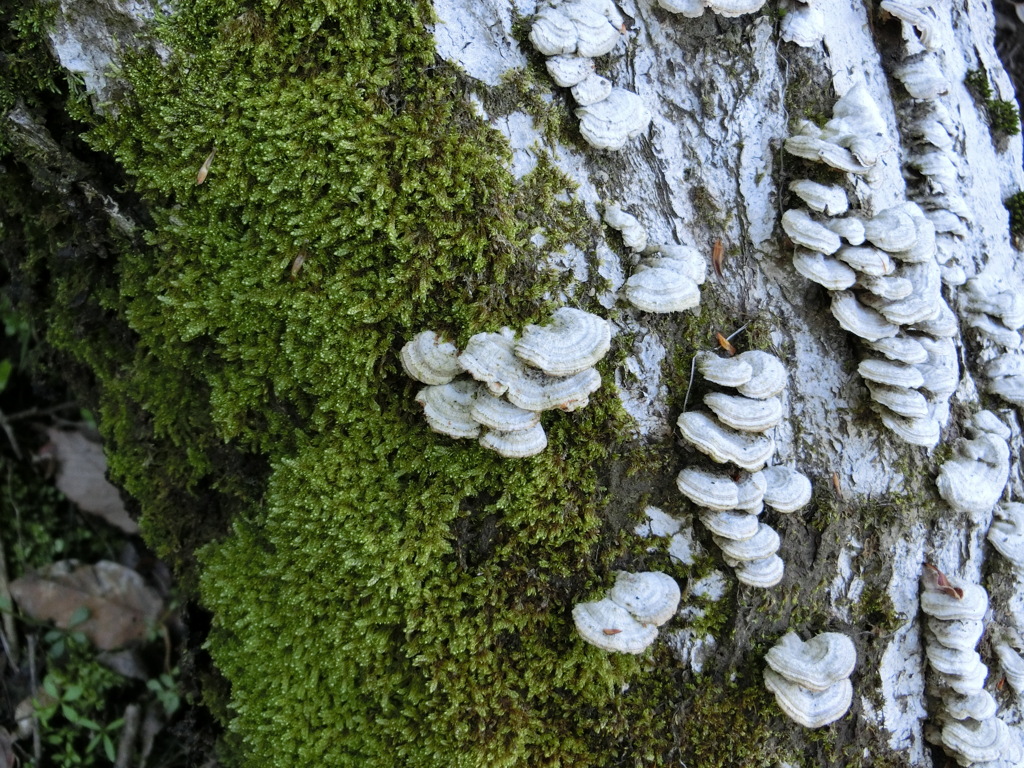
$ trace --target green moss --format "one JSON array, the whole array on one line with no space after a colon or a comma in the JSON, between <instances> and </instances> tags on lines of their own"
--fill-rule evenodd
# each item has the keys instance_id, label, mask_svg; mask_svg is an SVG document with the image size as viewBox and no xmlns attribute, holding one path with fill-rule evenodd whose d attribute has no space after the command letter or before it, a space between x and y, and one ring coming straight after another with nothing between
<instances>
[{"instance_id":1,"label":"green moss","mask_svg":"<svg viewBox=\"0 0 1024 768\"><path fill-rule=\"evenodd\" d=\"M1012 195L1003 202L1009 213L1010 221L1010 231L1013 236L1019 238L1024 237L1024 191L1020 191Z\"/></svg>"},{"instance_id":2,"label":"green moss","mask_svg":"<svg viewBox=\"0 0 1024 768\"><path fill-rule=\"evenodd\" d=\"M1009 136L1017 135L1020 131L1020 111L1018 106L1014 101L1000 100L993 97L993 92L986 73L984 69L969 71L965 77L965 84L983 106L985 110L991 130L998 135Z\"/></svg>"}]
</instances>

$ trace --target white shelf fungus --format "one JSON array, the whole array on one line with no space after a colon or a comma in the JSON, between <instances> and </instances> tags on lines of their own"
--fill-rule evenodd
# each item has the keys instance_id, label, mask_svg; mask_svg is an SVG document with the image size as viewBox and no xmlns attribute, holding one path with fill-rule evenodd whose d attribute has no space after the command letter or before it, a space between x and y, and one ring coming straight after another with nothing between
<instances>
[{"instance_id":1,"label":"white shelf fungus","mask_svg":"<svg viewBox=\"0 0 1024 768\"><path fill-rule=\"evenodd\" d=\"M662 268L646 268L638 267L623 286L626 298L633 306L642 311L657 313L679 312L697 307L700 303L700 290L697 284L688 277L672 269Z\"/></svg>"},{"instance_id":2,"label":"white shelf fungus","mask_svg":"<svg viewBox=\"0 0 1024 768\"><path fill-rule=\"evenodd\" d=\"M560 6L575 24L577 35L577 53L582 56L595 57L607 54L615 47L623 31L623 20L612 0L572 0Z\"/></svg>"},{"instance_id":3,"label":"white shelf fungus","mask_svg":"<svg viewBox=\"0 0 1024 768\"><path fill-rule=\"evenodd\" d=\"M909 279L895 275L878 277L861 274L858 279L858 285L879 298L892 301L897 301L908 297L914 290L914 283Z\"/></svg>"},{"instance_id":4,"label":"white shelf fungus","mask_svg":"<svg viewBox=\"0 0 1024 768\"><path fill-rule=\"evenodd\" d=\"M571 93L574 100L579 106L587 106L606 99L613 88L611 81L602 76L593 73L571 87Z\"/></svg>"},{"instance_id":5,"label":"white shelf fungus","mask_svg":"<svg viewBox=\"0 0 1024 768\"><path fill-rule=\"evenodd\" d=\"M978 515L989 514L1001 496L1009 475L1010 453L1008 443L997 435L982 433L972 440L959 440L956 446L957 456L944 463L940 469L936 482L939 494L952 507L959 512Z\"/></svg>"},{"instance_id":6,"label":"white shelf fungus","mask_svg":"<svg viewBox=\"0 0 1024 768\"><path fill-rule=\"evenodd\" d=\"M840 216L848 210L849 204L846 192L840 187L821 184L810 180L794 180L789 185L789 189L801 198L810 209L831 216Z\"/></svg>"},{"instance_id":7,"label":"white shelf fungus","mask_svg":"<svg viewBox=\"0 0 1024 768\"><path fill-rule=\"evenodd\" d=\"M778 644L768 651L765 660L773 670L787 679L813 691L823 691L840 680L850 676L856 663L856 652L853 642L845 635L833 632L822 633L805 642L793 631L781 638Z\"/></svg>"},{"instance_id":8,"label":"white shelf fungus","mask_svg":"<svg viewBox=\"0 0 1024 768\"><path fill-rule=\"evenodd\" d=\"M903 334L874 341L864 341L866 347L882 354L889 359L911 365L925 363L928 359L928 354L921 342L915 338Z\"/></svg>"},{"instance_id":9,"label":"white shelf fungus","mask_svg":"<svg viewBox=\"0 0 1024 768\"><path fill-rule=\"evenodd\" d=\"M573 411L586 406L589 402L589 395L601 387L601 375L592 367L571 376L559 378L546 376L539 371L529 369L524 365L520 370L520 375L508 382L506 396L513 403L523 409L533 411L542 411L556 409L567 411Z\"/></svg>"},{"instance_id":10,"label":"white shelf fungus","mask_svg":"<svg viewBox=\"0 0 1024 768\"><path fill-rule=\"evenodd\" d=\"M858 366L858 373L866 380L894 387L900 387L912 389L922 386L924 379L923 375L914 367L886 359L875 359L869 358L861 361Z\"/></svg>"},{"instance_id":11,"label":"white shelf fungus","mask_svg":"<svg viewBox=\"0 0 1024 768\"><path fill-rule=\"evenodd\" d=\"M609 322L598 316L572 307L562 307L553 312L551 324L545 326L527 325L514 347L516 356L552 376L561 377L574 375L591 367L604 357L610 347L611 332Z\"/></svg>"},{"instance_id":12,"label":"white shelf fungus","mask_svg":"<svg viewBox=\"0 0 1024 768\"><path fill-rule=\"evenodd\" d=\"M676 483L681 493L697 505L713 511L724 511L755 506L760 502L764 492L764 484L759 473L750 476L759 480L743 483L734 480L730 472L715 472L688 466L679 472Z\"/></svg>"},{"instance_id":13,"label":"white shelf fungus","mask_svg":"<svg viewBox=\"0 0 1024 768\"><path fill-rule=\"evenodd\" d=\"M681 594L678 584L672 577L660 572L649 572L631 573L624 571L618 571L614 585L608 594L609 598L626 609L641 623L660 626L670 620L677 610Z\"/></svg>"},{"instance_id":14,"label":"white shelf fungus","mask_svg":"<svg viewBox=\"0 0 1024 768\"><path fill-rule=\"evenodd\" d=\"M858 278L857 274L851 267L835 258L801 248L796 248L794 253L793 260L794 267L798 273L832 291L841 291L851 287L857 282Z\"/></svg>"},{"instance_id":15,"label":"white shelf fungus","mask_svg":"<svg viewBox=\"0 0 1024 768\"><path fill-rule=\"evenodd\" d=\"M522 409L506 400L493 395L482 388L476 395L470 411L472 418L480 424L490 429L503 432L510 432L528 430L539 424L541 414Z\"/></svg>"},{"instance_id":16,"label":"white shelf fungus","mask_svg":"<svg viewBox=\"0 0 1024 768\"><path fill-rule=\"evenodd\" d=\"M843 246L834 255L838 259L857 271L869 276L883 276L891 274L895 270L895 265L889 254L880 249L868 246Z\"/></svg>"},{"instance_id":17,"label":"white shelf fungus","mask_svg":"<svg viewBox=\"0 0 1024 768\"><path fill-rule=\"evenodd\" d=\"M852 686L848 678L856 663L856 652L852 641L844 635L837 633L824 633L804 642L794 633L788 633L765 655L768 666L764 673L766 687L776 695L776 699L782 711L804 727L816 728L838 720L847 712L852 701Z\"/></svg>"},{"instance_id":18,"label":"white shelf fungus","mask_svg":"<svg viewBox=\"0 0 1024 768\"><path fill-rule=\"evenodd\" d=\"M454 345L441 339L434 331L427 330L418 334L403 346L400 352L400 360L404 370L412 378L427 385L439 385L448 383L464 370L458 359L458 351Z\"/></svg>"},{"instance_id":19,"label":"white shelf fungus","mask_svg":"<svg viewBox=\"0 0 1024 768\"><path fill-rule=\"evenodd\" d=\"M761 8L764 4L765 0L705 0L706 7L719 15L727 17L736 17L755 12Z\"/></svg>"},{"instance_id":20,"label":"white shelf fungus","mask_svg":"<svg viewBox=\"0 0 1024 768\"><path fill-rule=\"evenodd\" d=\"M942 692L941 700L948 716L954 720L964 720L971 718L979 721L993 717L996 713L999 706L992 695L983 690L974 694L968 695L959 694L951 690Z\"/></svg>"},{"instance_id":21,"label":"white shelf fungus","mask_svg":"<svg viewBox=\"0 0 1024 768\"><path fill-rule=\"evenodd\" d=\"M884 425L898 437L909 444L929 448L935 447L938 443L941 436L941 426L937 420L931 417L923 418L907 418L883 409L879 416Z\"/></svg>"},{"instance_id":22,"label":"white shelf fungus","mask_svg":"<svg viewBox=\"0 0 1024 768\"><path fill-rule=\"evenodd\" d=\"M962 590L962 596L958 597L954 594L933 589L927 589L922 592L920 600L922 609L926 614L942 621L978 621L982 620L988 608L988 594L980 585L971 584L957 589Z\"/></svg>"},{"instance_id":23,"label":"white shelf fungus","mask_svg":"<svg viewBox=\"0 0 1024 768\"><path fill-rule=\"evenodd\" d=\"M828 229L838 235L850 245L858 246L864 243L865 239L865 231L863 223L858 219L850 217L843 218L828 218L822 224Z\"/></svg>"},{"instance_id":24,"label":"white shelf fungus","mask_svg":"<svg viewBox=\"0 0 1024 768\"><path fill-rule=\"evenodd\" d=\"M654 624L643 624L638 621L625 609L609 598L594 602L577 604L573 609L572 614L577 631L585 641L607 651L634 654L642 653L657 638L658 630Z\"/></svg>"},{"instance_id":25,"label":"white shelf fungus","mask_svg":"<svg viewBox=\"0 0 1024 768\"><path fill-rule=\"evenodd\" d=\"M843 329L861 338L871 341L875 341L896 335L900 330L899 326L891 323L875 310L863 305L851 291L838 291L832 293L831 312Z\"/></svg>"},{"instance_id":26,"label":"white shelf fungus","mask_svg":"<svg viewBox=\"0 0 1024 768\"><path fill-rule=\"evenodd\" d=\"M1006 642L1001 642L994 645L1007 681L1013 689L1019 696L1024 695L1024 658Z\"/></svg>"},{"instance_id":27,"label":"white shelf fungus","mask_svg":"<svg viewBox=\"0 0 1024 768\"><path fill-rule=\"evenodd\" d=\"M780 537L774 529L763 523L759 523L755 535L741 540L725 538L720 536L713 537L727 561L743 562L763 559L769 557L777 552L781 544Z\"/></svg>"},{"instance_id":28,"label":"white shelf fungus","mask_svg":"<svg viewBox=\"0 0 1024 768\"><path fill-rule=\"evenodd\" d=\"M782 221L783 229L792 241L796 244L817 252L830 255L838 251L842 244L840 236L822 224L814 220L809 213L800 209L790 209L783 214Z\"/></svg>"},{"instance_id":29,"label":"white shelf fungus","mask_svg":"<svg viewBox=\"0 0 1024 768\"><path fill-rule=\"evenodd\" d=\"M696 18L701 16L705 9L703 0L658 0L658 5L665 10L691 18Z\"/></svg>"},{"instance_id":30,"label":"white shelf fungus","mask_svg":"<svg viewBox=\"0 0 1024 768\"><path fill-rule=\"evenodd\" d=\"M561 55L548 58L545 63L547 71L556 84L563 87L572 87L582 82L594 73L594 64L592 59L584 57L571 55Z\"/></svg>"},{"instance_id":31,"label":"white shelf fungus","mask_svg":"<svg viewBox=\"0 0 1024 768\"><path fill-rule=\"evenodd\" d=\"M784 561L777 555L773 555L767 558L743 562L736 566L735 572L738 580L745 585L761 588L767 588L778 584L784 576Z\"/></svg>"},{"instance_id":32,"label":"white shelf fungus","mask_svg":"<svg viewBox=\"0 0 1024 768\"><path fill-rule=\"evenodd\" d=\"M723 386L737 387L748 382L753 375L753 369L749 361L740 357L721 357L714 352L702 351L695 356L697 369L706 380Z\"/></svg>"},{"instance_id":33,"label":"white shelf fungus","mask_svg":"<svg viewBox=\"0 0 1024 768\"><path fill-rule=\"evenodd\" d=\"M607 651L636 654L643 652L658 636L657 626L665 623L675 614L680 597L679 585L666 574L655 572L631 573L620 571L617 575L615 584L604 599L593 602L577 604L572 613L577 630L585 641Z\"/></svg>"},{"instance_id":34,"label":"white shelf fungus","mask_svg":"<svg viewBox=\"0 0 1024 768\"><path fill-rule=\"evenodd\" d=\"M698 412L685 412L679 416L677 423L683 438L700 451L719 463L732 463L751 472L761 469L770 457L774 454L775 446L774 440L769 436L737 432L722 425L708 415Z\"/></svg>"},{"instance_id":35,"label":"white shelf fungus","mask_svg":"<svg viewBox=\"0 0 1024 768\"><path fill-rule=\"evenodd\" d=\"M765 684L769 691L775 694L777 703L782 711L797 723L807 728L817 728L833 722L844 716L852 703L852 685L848 679L841 680L824 691L819 692L811 691L783 677L770 669L766 669L764 673Z\"/></svg>"},{"instance_id":36,"label":"white shelf fungus","mask_svg":"<svg viewBox=\"0 0 1024 768\"><path fill-rule=\"evenodd\" d=\"M607 204L604 209L603 220L611 227L619 231L622 235L624 244L633 251L643 251L647 244L647 233L638 219L615 204Z\"/></svg>"},{"instance_id":37,"label":"white shelf fungus","mask_svg":"<svg viewBox=\"0 0 1024 768\"><path fill-rule=\"evenodd\" d=\"M777 398L758 399L715 392L704 396L704 402L716 415L721 422L736 429L751 432L763 432L774 427L781 421L783 413L781 401Z\"/></svg>"},{"instance_id":38,"label":"white shelf fungus","mask_svg":"<svg viewBox=\"0 0 1024 768\"><path fill-rule=\"evenodd\" d=\"M942 729L942 741L944 746L955 755L959 764L969 766L974 764L1009 759L1014 739L1008 728L997 716L980 721L970 720L948 722ZM1019 762L1019 757L1010 764ZM1019 753L1019 742L1016 749Z\"/></svg>"},{"instance_id":39,"label":"white shelf fungus","mask_svg":"<svg viewBox=\"0 0 1024 768\"><path fill-rule=\"evenodd\" d=\"M927 100L935 99L948 92L950 84L934 54L924 53L906 59L896 67L894 74L901 81L908 92L913 98Z\"/></svg>"},{"instance_id":40,"label":"white shelf fungus","mask_svg":"<svg viewBox=\"0 0 1024 768\"><path fill-rule=\"evenodd\" d=\"M503 457L510 458L523 458L535 455L543 451L547 445L546 434L541 424L538 423L528 429L513 431L487 431L480 437L479 442L483 447L493 450Z\"/></svg>"},{"instance_id":41,"label":"white shelf fungus","mask_svg":"<svg viewBox=\"0 0 1024 768\"><path fill-rule=\"evenodd\" d=\"M782 466L767 467L762 472L766 485L763 500L765 504L778 512L788 514L796 511L808 504L812 496L812 488L810 480L803 474L791 468Z\"/></svg>"},{"instance_id":42,"label":"white shelf fungus","mask_svg":"<svg viewBox=\"0 0 1024 768\"><path fill-rule=\"evenodd\" d=\"M505 327L500 333L480 333L470 337L462 354L458 357L460 363L473 378L486 384L489 390L496 396L500 396L507 390L509 381L519 377L523 366L514 353L514 333Z\"/></svg>"},{"instance_id":43,"label":"white shelf fungus","mask_svg":"<svg viewBox=\"0 0 1024 768\"><path fill-rule=\"evenodd\" d=\"M706 510L699 513L699 517L703 525L716 537L738 541L751 539L758 533L760 526L757 516L740 512Z\"/></svg>"},{"instance_id":44,"label":"white shelf fungus","mask_svg":"<svg viewBox=\"0 0 1024 768\"><path fill-rule=\"evenodd\" d=\"M908 212L897 207L893 207L880 212L871 218L864 221L866 239L880 249L891 252L898 252L905 251L912 247L916 241L917 235L917 229L913 219Z\"/></svg>"},{"instance_id":45,"label":"white shelf fungus","mask_svg":"<svg viewBox=\"0 0 1024 768\"><path fill-rule=\"evenodd\" d=\"M475 381L457 380L446 384L430 386L421 389L415 399L423 406L425 419L432 430L457 438L471 438L479 435L480 427L471 414L475 394L479 386Z\"/></svg>"},{"instance_id":46,"label":"white shelf fungus","mask_svg":"<svg viewBox=\"0 0 1024 768\"><path fill-rule=\"evenodd\" d=\"M873 383L869 379L866 383L870 392L871 399L896 414L911 419L922 419L928 417L929 413L928 404L923 394L916 390L903 387L896 387Z\"/></svg>"},{"instance_id":47,"label":"white shelf fungus","mask_svg":"<svg viewBox=\"0 0 1024 768\"><path fill-rule=\"evenodd\" d=\"M820 43L824 36L825 30L825 20L824 15L816 5L799 2L792 5L782 20L780 27L780 36L785 41L794 43L802 47L812 47Z\"/></svg>"},{"instance_id":48,"label":"white shelf fungus","mask_svg":"<svg viewBox=\"0 0 1024 768\"><path fill-rule=\"evenodd\" d=\"M744 396L757 399L763 399L772 397L782 392L786 385L787 379L785 368L777 357L761 350L751 350L740 354L736 358L748 363L751 367L752 373L751 377L747 382L737 385L737 391Z\"/></svg>"},{"instance_id":49,"label":"white shelf fungus","mask_svg":"<svg viewBox=\"0 0 1024 768\"><path fill-rule=\"evenodd\" d=\"M700 286L705 282L707 267L704 257L697 249L688 246L671 244L657 244L648 247L648 255L640 262L653 268L670 268L688 277Z\"/></svg>"},{"instance_id":50,"label":"white shelf fungus","mask_svg":"<svg viewBox=\"0 0 1024 768\"><path fill-rule=\"evenodd\" d=\"M629 140L638 136L646 130L651 120L651 115L637 94L618 88L613 88L607 98L599 102L577 108L575 112L580 121L581 136L592 146L599 149L617 150L622 149Z\"/></svg>"},{"instance_id":51,"label":"white shelf fungus","mask_svg":"<svg viewBox=\"0 0 1024 768\"><path fill-rule=\"evenodd\" d=\"M944 620L931 617L927 620L928 634L945 647L964 650L971 650L975 648L984 632L984 623L979 619L969 620L965 619L955 620Z\"/></svg>"},{"instance_id":52,"label":"white shelf fungus","mask_svg":"<svg viewBox=\"0 0 1024 768\"><path fill-rule=\"evenodd\" d=\"M1014 565L1017 569L1024 569L1024 504L1016 502L1007 502L998 505L994 512L994 519L987 534L987 538L994 548Z\"/></svg>"}]
</instances>

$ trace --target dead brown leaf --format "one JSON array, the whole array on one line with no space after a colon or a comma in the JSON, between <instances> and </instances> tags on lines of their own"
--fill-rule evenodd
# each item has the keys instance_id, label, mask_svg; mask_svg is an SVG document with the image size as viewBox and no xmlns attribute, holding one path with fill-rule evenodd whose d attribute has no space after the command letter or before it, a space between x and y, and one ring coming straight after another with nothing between
<instances>
[{"instance_id":1,"label":"dead brown leaf","mask_svg":"<svg viewBox=\"0 0 1024 768\"><path fill-rule=\"evenodd\" d=\"M129 534L138 534L138 525L128 515L117 488L107 481L105 476L107 464L101 446L85 437L81 432L60 430L51 428L47 432L58 462L56 485L71 501L84 511L98 516Z\"/></svg>"},{"instance_id":2,"label":"dead brown leaf","mask_svg":"<svg viewBox=\"0 0 1024 768\"><path fill-rule=\"evenodd\" d=\"M163 609L163 601L156 591L146 585L139 573L111 561L101 561L93 565L86 565L74 560L57 561L36 573L27 575L12 582L11 593L23 612L36 620L50 620L63 629L73 628L84 633L99 650L113 650L142 639L157 621ZM85 620L75 623L85 615Z\"/></svg>"}]
</instances>

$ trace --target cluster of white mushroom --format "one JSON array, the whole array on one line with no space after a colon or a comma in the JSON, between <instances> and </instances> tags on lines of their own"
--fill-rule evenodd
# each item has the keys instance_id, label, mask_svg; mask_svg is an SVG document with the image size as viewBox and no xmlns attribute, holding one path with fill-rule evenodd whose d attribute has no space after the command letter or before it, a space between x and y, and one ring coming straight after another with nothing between
<instances>
[{"instance_id":1,"label":"cluster of white mushroom","mask_svg":"<svg viewBox=\"0 0 1024 768\"><path fill-rule=\"evenodd\" d=\"M966 427L972 439L959 439L955 446L956 456L942 464L936 482L940 496L957 511L981 517L990 513L999 500L1009 477L1010 461L1010 451L1008 441L1011 435L1010 429L991 411L981 411L973 416Z\"/></svg>"},{"instance_id":2,"label":"cluster of white mushroom","mask_svg":"<svg viewBox=\"0 0 1024 768\"><path fill-rule=\"evenodd\" d=\"M697 307L700 303L700 287L706 280L706 263L700 252L689 246L649 244L647 232L637 218L614 204L606 204L603 217L606 224L621 232L625 246L635 252L644 254L623 287L626 299L635 307L643 311L655 313L677 312Z\"/></svg>"},{"instance_id":3,"label":"cluster of white mushroom","mask_svg":"<svg viewBox=\"0 0 1024 768\"><path fill-rule=\"evenodd\" d=\"M861 338L866 349L878 354L862 361L858 370L864 378L884 424L906 442L933 448L948 417L948 399L958 385L959 369L953 337L959 332L955 316L941 295L941 271L936 258L936 227L916 203L905 202L870 216L842 216L850 209L847 194L841 187L823 185L807 180L796 180L789 187L811 209L790 209L783 214L782 227L796 246L792 263L799 273L828 289L832 295L831 311L843 329ZM799 134L786 139L785 148L790 153L858 175L868 175L882 150L885 125L863 83L856 85L834 105L834 118L821 130L806 123Z\"/></svg>"},{"instance_id":4,"label":"cluster of white mushroom","mask_svg":"<svg viewBox=\"0 0 1024 768\"><path fill-rule=\"evenodd\" d=\"M571 411L588 405L590 395L601 386L601 376L593 367L610 349L610 325L605 319L583 311L563 306L555 311L549 326L527 325L517 341L515 333L506 327L497 333L482 333L471 336L462 352L430 330L418 334L401 349L400 358L404 369L411 378L428 385L415 398L423 406L425 419L433 430L455 438L479 438L479 443L505 457L520 458L535 455L545 449L548 440L540 422L540 413L552 409Z\"/></svg>"},{"instance_id":5,"label":"cluster of white mushroom","mask_svg":"<svg viewBox=\"0 0 1024 768\"><path fill-rule=\"evenodd\" d=\"M683 15L684 17L695 18L700 17L707 8L718 15L728 17L735 17L755 12L764 5L765 0L658 0L658 4L664 9L672 13Z\"/></svg>"},{"instance_id":6,"label":"cluster of white mushroom","mask_svg":"<svg viewBox=\"0 0 1024 768\"><path fill-rule=\"evenodd\" d=\"M812 491L809 479L791 468L780 466L763 469L775 451L775 442L765 432L778 424L784 414L779 396L786 384L786 372L779 359L763 351L749 351L732 358L721 358L710 352L698 353L696 365L706 380L735 389L739 394L712 392L703 399L714 415L696 411L683 412L677 422L683 438L717 463L737 465L746 474L727 469L715 471L691 467L684 468L677 477L677 486L682 494L701 508L700 519L722 551L726 563L735 569L738 580L747 585L765 588L775 585L783 578L784 563L777 553L781 543L778 533L757 517L766 505L782 513L793 513L809 502Z\"/></svg>"},{"instance_id":7,"label":"cluster of white mushroom","mask_svg":"<svg viewBox=\"0 0 1024 768\"><path fill-rule=\"evenodd\" d=\"M668 575L658 572L631 573L619 570L614 587L599 601L577 604L573 609L572 614L577 631L585 641L606 651L635 654L643 652L658 636L658 627L670 620L677 610L681 594L677 583Z\"/></svg>"},{"instance_id":8,"label":"cluster of white mushroom","mask_svg":"<svg viewBox=\"0 0 1024 768\"><path fill-rule=\"evenodd\" d=\"M989 670L975 649L984 631L983 619L988 609L988 595L982 586L973 584L958 587L943 578L936 579L937 571L926 565L922 580L921 609L928 616L925 633L925 651L933 674L929 676L929 694L942 703L936 722L925 728L925 737L941 746L962 766L1002 764L994 761L1004 760L1013 765L1024 759L1024 751L1015 732L996 716L997 704L994 698L983 686Z\"/></svg>"},{"instance_id":9,"label":"cluster of white mushroom","mask_svg":"<svg viewBox=\"0 0 1024 768\"><path fill-rule=\"evenodd\" d=\"M969 324L997 346L1003 348L998 356L989 361L984 368L987 390L1014 405L1024 406L1024 354L1020 329L1024 326L1024 289L1011 287L1008 279L998 275L990 268L967 281L964 287L967 308L970 313Z\"/></svg>"},{"instance_id":10,"label":"cluster of white mushroom","mask_svg":"<svg viewBox=\"0 0 1024 768\"><path fill-rule=\"evenodd\" d=\"M1018 651L1011 644L1011 637L1017 646L1024 646L1019 635L1015 632L1004 631L993 646L1004 674L1006 681L1019 698L1024 698L1024 659Z\"/></svg>"},{"instance_id":11,"label":"cluster of white mushroom","mask_svg":"<svg viewBox=\"0 0 1024 768\"><path fill-rule=\"evenodd\" d=\"M650 123L651 115L638 95L626 90L614 87L608 79L596 73L593 58L610 53L625 30L624 20L612 0L552 0L541 8L534 20L529 36L530 41L539 52L548 57L545 67L558 86L571 88L572 97L580 107L576 110L582 136L591 145L600 149L620 150L631 139L640 135Z\"/></svg>"},{"instance_id":12,"label":"cluster of white mushroom","mask_svg":"<svg viewBox=\"0 0 1024 768\"><path fill-rule=\"evenodd\" d=\"M778 644L768 651L765 658L768 666L764 671L765 686L775 694L777 703L785 714L804 727L817 728L836 721L846 714L852 702L853 689L849 677L856 663L856 652L853 642L843 634L831 632L822 633L804 642L792 631L781 638Z\"/></svg>"}]
</instances>

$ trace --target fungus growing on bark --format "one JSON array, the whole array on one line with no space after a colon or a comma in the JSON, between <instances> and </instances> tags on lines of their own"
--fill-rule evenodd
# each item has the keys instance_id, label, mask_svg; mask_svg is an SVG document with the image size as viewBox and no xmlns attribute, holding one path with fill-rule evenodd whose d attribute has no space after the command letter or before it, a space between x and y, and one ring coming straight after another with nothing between
<instances>
[{"instance_id":1,"label":"fungus growing on bark","mask_svg":"<svg viewBox=\"0 0 1024 768\"><path fill-rule=\"evenodd\" d=\"M751 472L761 469L770 457L774 454L775 446L774 440L769 436L737 432L720 424L708 415L698 412L685 412L679 416L677 423L683 438L700 451L720 463L732 463Z\"/></svg>"},{"instance_id":2,"label":"fungus growing on bark","mask_svg":"<svg viewBox=\"0 0 1024 768\"><path fill-rule=\"evenodd\" d=\"M833 632L822 633L805 642L793 631L781 638L778 644L768 651L765 659L770 668L788 680L813 691L824 691L837 682L850 676L856 663L856 652L853 642L845 635Z\"/></svg>"},{"instance_id":3,"label":"fungus growing on bark","mask_svg":"<svg viewBox=\"0 0 1024 768\"><path fill-rule=\"evenodd\" d=\"M841 187L821 184L810 180L793 180L789 185L789 189L801 198L808 207L814 211L831 216L839 216L846 212L849 206L847 194Z\"/></svg>"},{"instance_id":4,"label":"fungus growing on bark","mask_svg":"<svg viewBox=\"0 0 1024 768\"><path fill-rule=\"evenodd\" d=\"M487 430L479 439L479 443L484 447L494 451L505 458L523 458L535 455L543 451L547 445L546 433L539 422L530 427L522 430L508 431Z\"/></svg>"},{"instance_id":5,"label":"fungus growing on bark","mask_svg":"<svg viewBox=\"0 0 1024 768\"><path fill-rule=\"evenodd\" d=\"M627 610L641 623L660 626L670 620L677 610L681 594L678 584L672 577L660 572L649 572L631 573L624 571L618 571L616 577L616 582L608 594L609 598Z\"/></svg>"},{"instance_id":6,"label":"fungus growing on bark","mask_svg":"<svg viewBox=\"0 0 1024 768\"><path fill-rule=\"evenodd\" d=\"M987 537L992 546L1011 562L1017 569L1024 569L1024 504L1017 502L1006 502L998 505L994 511L994 519L990 526Z\"/></svg>"},{"instance_id":7,"label":"fungus growing on bark","mask_svg":"<svg viewBox=\"0 0 1024 768\"><path fill-rule=\"evenodd\" d=\"M816 221L805 211L801 209L789 209L782 215L782 228L793 242L810 250L828 255L833 254L840 249L842 244L840 236L824 225Z\"/></svg>"},{"instance_id":8,"label":"fungus growing on bark","mask_svg":"<svg viewBox=\"0 0 1024 768\"><path fill-rule=\"evenodd\" d=\"M562 377L574 375L590 368L603 358L610 348L611 333L610 324L599 316L572 307L561 307L552 314L552 322L546 326L527 325L514 347L516 356L551 376Z\"/></svg>"},{"instance_id":9,"label":"fungus growing on bark","mask_svg":"<svg viewBox=\"0 0 1024 768\"><path fill-rule=\"evenodd\" d=\"M706 380L723 386L737 387L749 381L753 375L753 370L750 363L741 357L721 357L714 352L702 351L695 356L697 369Z\"/></svg>"},{"instance_id":10,"label":"fungus growing on bark","mask_svg":"<svg viewBox=\"0 0 1024 768\"><path fill-rule=\"evenodd\" d=\"M724 424L739 430L751 432L763 432L777 425L781 420L783 414L781 400L774 397L760 399L715 392L704 396L704 402Z\"/></svg>"},{"instance_id":11,"label":"fungus growing on bark","mask_svg":"<svg viewBox=\"0 0 1024 768\"><path fill-rule=\"evenodd\" d=\"M791 468L782 466L774 466L762 470L762 474L765 479L766 487L763 498L764 503L778 512L786 514L794 512L802 508L810 501L812 494L812 487L809 479L801 473Z\"/></svg>"},{"instance_id":12,"label":"fungus growing on bark","mask_svg":"<svg viewBox=\"0 0 1024 768\"><path fill-rule=\"evenodd\" d=\"M598 601L578 604L571 610L576 628L583 640L605 651L634 654L642 653L657 637L658 629L654 624L643 624L637 620L624 608L607 597Z\"/></svg>"},{"instance_id":13,"label":"fungus growing on bark","mask_svg":"<svg viewBox=\"0 0 1024 768\"><path fill-rule=\"evenodd\" d=\"M403 346L400 352L400 360L404 370L412 378L427 385L439 385L447 383L465 370L458 360L458 351L454 345L441 339L434 331L427 330L418 334Z\"/></svg>"},{"instance_id":14,"label":"fungus growing on bark","mask_svg":"<svg viewBox=\"0 0 1024 768\"><path fill-rule=\"evenodd\" d=\"M476 382L463 379L440 385L426 387L420 390L415 399L423 406L424 414L428 424L433 430L455 438L472 438L479 434L480 426L471 415L474 398L479 386Z\"/></svg>"},{"instance_id":15,"label":"fungus growing on bark","mask_svg":"<svg viewBox=\"0 0 1024 768\"><path fill-rule=\"evenodd\" d=\"M651 120L651 115L637 94L618 88L613 88L607 98L599 102L577 108L574 113L580 120L580 132L584 139L592 146L599 149L618 150L623 148L630 139L635 138L646 130Z\"/></svg>"},{"instance_id":16,"label":"fungus growing on bark","mask_svg":"<svg viewBox=\"0 0 1024 768\"><path fill-rule=\"evenodd\" d=\"M835 258L801 248L797 248L794 253L793 264L797 272L807 278L821 285L830 291L841 291L854 286L858 279L857 273L849 266Z\"/></svg>"}]
</instances>

